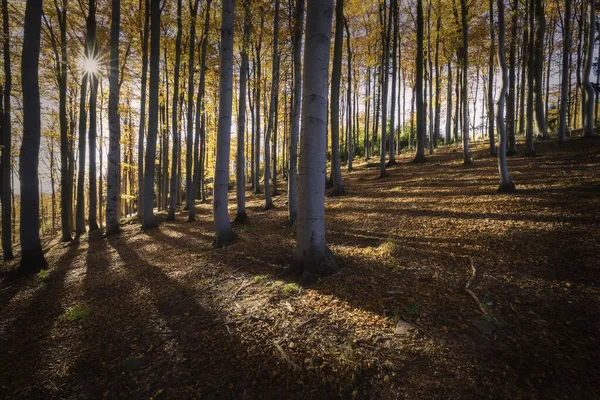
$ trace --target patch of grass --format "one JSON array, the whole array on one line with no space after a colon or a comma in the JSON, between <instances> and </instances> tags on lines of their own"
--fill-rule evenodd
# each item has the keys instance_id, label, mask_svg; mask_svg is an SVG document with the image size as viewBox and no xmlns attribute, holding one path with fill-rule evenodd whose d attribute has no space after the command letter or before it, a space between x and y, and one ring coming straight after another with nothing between
<instances>
[{"instance_id":1,"label":"patch of grass","mask_svg":"<svg viewBox=\"0 0 600 400\"><path fill-rule=\"evenodd\" d=\"M72 322L84 319L89 316L90 312L89 309L84 306L77 305L70 307L66 312L66 317L68 321Z\"/></svg>"},{"instance_id":2,"label":"patch of grass","mask_svg":"<svg viewBox=\"0 0 600 400\"><path fill-rule=\"evenodd\" d=\"M391 239L388 239L383 243L379 246L379 250L383 252L385 254L391 256L395 254L398 250L398 247L393 239L389 238Z\"/></svg>"},{"instance_id":3,"label":"patch of grass","mask_svg":"<svg viewBox=\"0 0 600 400\"><path fill-rule=\"evenodd\" d=\"M403 191L403 190L402 186L396 186L389 190L392 192L399 192Z\"/></svg>"},{"instance_id":4,"label":"patch of grass","mask_svg":"<svg viewBox=\"0 0 600 400\"><path fill-rule=\"evenodd\" d=\"M260 284L264 283L268 280L269 276L267 275L257 275L252 278L252 283L256 284Z\"/></svg>"},{"instance_id":5,"label":"patch of grass","mask_svg":"<svg viewBox=\"0 0 600 400\"><path fill-rule=\"evenodd\" d=\"M289 295L287 296L295 295L300 293L302 289L301 288L297 283L289 283L285 285L284 285L281 290L284 295Z\"/></svg>"},{"instance_id":6,"label":"patch of grass","mask_svg":"<svg viewBox=\"0 0 600 400\"><path fill-rule=\"evenodd\" d=\"M40 270L37 275L38 279L43 280L47 280L49 277L49 272L46 270Z\"/></svg>"}]
</instances>

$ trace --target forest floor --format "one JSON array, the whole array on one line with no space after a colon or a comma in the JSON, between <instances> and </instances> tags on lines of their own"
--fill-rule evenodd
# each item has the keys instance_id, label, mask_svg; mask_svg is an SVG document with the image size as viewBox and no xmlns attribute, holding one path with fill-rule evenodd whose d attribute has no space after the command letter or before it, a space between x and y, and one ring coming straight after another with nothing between
<instances>
[{"instance_id":1,"label":"forest floor","mask_svg":"<svg viewBox=\"0 0 600 400\"><path fill-rule=\"evenodd\" d=\"M552 143L537 143L538 157L523 158L523 146L508 162L518 193L499 196L496 159L487 156L483 142L473 148L474 166L463 167L461 152L453 147L441 148L422 165L409 164L413 154L400 155L388 178L376 179L379 170L373 164L359 163L353 173L343 173L348 196L326 199L327 240L342 270L305 288L277 276L289 264L295 241L295 230L286 225L285 195L275 197L276 209L264 213L262 198L249 195L249 225L234 227L240 238L229 248L212 250L213 230L210 204L197 204L199 220L189 224L183 211L175 222L163 222L158 229L142 232L137 224L124 225L120 236L83 238L78 245L56 244L46 252L50 265L49 273L0 284L0 398L136 399L373 398L508 398L600 398L600 141L571 140L564 148ZM478 302L464 288L472 276L471 259L477 271L469 286Z\"/></svg>"}]
</instances>

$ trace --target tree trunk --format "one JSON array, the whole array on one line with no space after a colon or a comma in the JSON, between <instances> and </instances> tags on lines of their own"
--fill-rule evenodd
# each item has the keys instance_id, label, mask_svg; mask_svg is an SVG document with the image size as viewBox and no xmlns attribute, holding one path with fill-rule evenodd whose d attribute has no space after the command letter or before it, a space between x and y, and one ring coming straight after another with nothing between
<instances>
[{"instance_id":1,"label":"tree trunk","mask_svg":"<svg viewBox=\"0 0 600 400\"><path fill-rule=\"evenodd\" d=\"M352 130L353 128L352 113L352 51L350 45L350 33L347 19L345 17L344 22L346 33L347 57L347 66L348 82L347 87L348 109L348 132L349 132L347 144L347 171L350 172L352 171L352 165L354 150L354 145L352 137L353 135Z\"/></svg>"},{"instance_id":2,"label":"tree trunk","mask_svg":"<svg viewBox=\"0 0 600 400\"><path fill-rule=\"evenodd\" d=\"M518 6L519 0L512 0L511 13L511 35L509 53L509 86L507 100L506 124L507 132L507 155L512 155L516 154L516 140L515 136L516 132L516 114L515 110L516 94L516 74L517 64L516 51L518 15Z\"/></svg>"},{"instance_id":3,"label":"tree trunk","mask_svg":"<svg viewBox=\"0 0 600 400\"><path fill-rule=\"evenodd\" d=\"M144 0L145 8L145 16L143 30L141 35L142 45L142 60L141 83L140 108L140 115L138 131L138 189L137 204L138 216L143 216L143 204L144 198L143 194L144 184L144 142L146 119L146 96L148 61L149 21L150 23L150 0ZM141 5L142 0L140 0L140 9Z\"/></svg>"},{"instance_id":4,"label":"tree trunk","mask_svg":"<svg viewBox=\"0 0 600 400\"><path fill-rule=\"evenodd\" d=\"M383 45L382 54L382 77L382 97L381 120L380 154L380 173L379 178L383 178L387 176L385 159L386 155L387 125L387 105L388 95L389 73L389 56L391 33L391 13L386 11L385 3L381 8L382 14L382 41Z\"/></svg>"},{"instance_id":5,"label":"tree trunk","mask_svg":"<svg viewBox=\"0 0 600 400\"><path fill-rule=\"evenodd\" d=\"M451 59L449 56L447 65L448 73L447 95L446 118L446 124L445 143L448 144L451 142L452 120L452 89L453 84L452 69L452 64Z\"/></svg>"},{"instance_id":6,"label":"tree trunk","mask_svg":"<svg viewBox=\"0 0 600 400\"><path fill-rule=\"evenodd\" d=\"M544 53L544 42L546 26L545 16L545 12L542 0L535 0L536 28L535 40L534 63L534 81L535 111L535 126L536 134L547 140L548 136L546 118L544 111L543 87L544 81L543 75Z\"/></svg>"},{"instance_id":7,"label":"tree trunk","mask_svg":"<svg viewBox=\"0 0 600 400\"><path fill-rule=\"evenodd\" d=\"M246 177L245 172L245 142L246 120L246 96L249 58L248 53L250 46L251 23L250 0L243 0L244 16L244 32L241 58L238 113L237 136L236 182L237 212L235 222L240 223L247 223L248 219L246 211L245 202Z\"/></svg>"},{"instance_id":8,"label":"tree trunk","mask_svg":"<svg viewBox=\"0 0 600 400\"><path fill-rule=\"evenodd\" d=\"M506 152L507 148L506 144L507 136L504 115L504 110L506 95L508 88L508 73L505 56L505 35L504 0L496 0L498 11L498 47L497 52L498 60L501 70L501 89L497 104L497 111L496 120L498 127L499 142L498 151L498 162L500 179L500 183L498 191L506 193L515 191L515 187L509 175ZM490 4L491 8L494 4Z\"/></svg>"},{"instance_id":9,"label":"tree trunk","mask_svg":"<svg viewBox=\"0 0 600 400\"><path fill-rule=\"evenodd\" d=\"M79 117L78 132L79 136L78 147L78 153L77 191L76 218L76 237L78 237L86 232L85 221L85 195L84 191L86 148L86 133L87 115L85 102L86 102L88 79L88 74L84 71L82 74L82 78L79 107ZM84 56L89 58L89 49L87 43L88 41L86 37L85 55Z\"/></svg>"},{"instance_id":10,"label":"tree trunk","mask_svg":"<svg viewBox=\"0 0 600 400\"><path fill-rule=\"evenodd\" d=\"M528 89L527 98L527 120L526 143L526 155L531 156L535 156L534 139L534 97L535 89L534 85L535 75L535 52L534 21L535 3L536 0L529 0L529 9L528 13L529 25L528 29L529 33L528 50L527 54L528 60L527 85Z\"/></svg>"},{"instance_id":11,"label":"tree trunk","mask_svg":"<svg viewBox=\"0 0 600 400\"><path fill-rule=\"evenodd\" d=\"M425 107L423 97L423 73L424 69L423 54L424 49L423 48L424 30L423 23L423 9L422 0L417 0L417 43L416 66L416 134L417 138L416 149L416 155L413 162L417 163L421 163L425 162L425 156L424 152L426 132L426 122Z\"/></svg>"},{"instance_id":12,"label":"tree trunk","mask_svg":"<svg viewBox=\"0 0 600 400\"><path fill-rule=\"evenodd\" d=\"M296 8L295 23L293 41L293 69L294 78L293 87L293 99L291 117L291 121L289 157L288 199L288 217L290 225L295 225L297 216L297 171L298 149L298 140L300 128L300 114L302 86L302 41L305 9L304 4L305 0L296 0Z\"/></svg>"},{"instance_id":13,"label":"tree trunk","mask_svg":"<svg viewBox=\"0 0 600 400\"><path fill-rule=\"evenodd\" d=\"M438 2L436 33L435 56L435 75L436 73L435 84L436 88L435 95L435 104L434 127L433 135L434 143L434 147L437 147L437 142L440 137L440 118L441 110L440 97L441 93L440 86L440 76L439 53L440 34L441 26L441 4Z\"/></svg>"},{"instance_id":14,"label":"tree trunk","mask_svg":"<svg viewBox=\"0 0 600 400\"><path fill-rule=\"evenodd\" d=\"M97 183L96 160L97 122L96 112L97 108L98 76L99 70L95 73L91 73L89 78L91 83L90 88L89 111L89 171L88 178L89 182L88 187L89 198L88 217L89 230L93 231L98 229L97 216ZM89 48L91 52L88 56L91 60L98 60L98 48L96 30L96 7L95 0L89 0L88 31L88 40Z\"/></svg>"},{"instance_id":15,"label":"tree trunk","mask_svg":"<svg viewBox=\"0 0 600 400\"><path fill-rule=\"evenodd\" d=\"M336 18L335 28L334 49L331 83L331 105L330 103L331 145L332 150L331 159L331 169L333 181L333 189L330 194L333 196L340 196L345 194L345 190L342 180L340 160L340 129L339 125L340 105L340 90L342 63L343 29L343 17L344 0L337 0L335 8ZM306 40L308 43L308 36Z\"/></svg>"},{"instance_id":16,"label":"tree trunk","mask_svg":"<svg viewBox=\"0 0 600 400\"><path fill-rule=\"evenodd\" d=\"M27 0L25 11L22 56L21 78L23 95L23 135L20 153L19 165L20 177L20 237L22 252L18 274L23 275L32 272L36 272L47 267L39 235L39 199L38 172L41 131L41 118L40 95L38 75L42 7L42 1Z\"/></svg>"},{"instance_id":17,"label":"tree trunk","mask_svg":"<svg viewBox=\"0 0 600 400\"><path fill-rule=\"evenodd\" d=\"M119 232L118 210L120 161L120 141L121 137L120 128L119 101L119 47L120 25L120 0L112 0L112 14L110 36L111 43L110 54L109 95L109 103L108 107L109 119L109 141L108 160L107 183L106 220L106 230L107 234L111 234Z\"/></svg>"},{"instance_id":18,"label":"tree trunk","mask_svg":"<svg viewBox=\"0 0 600 400\"><path fill-rule=\"evenodd\" d=\"M594 46L596 37L595 36L596 19L595 8L595 0L588 0L588 34L586 46L586 54L583 75L583 83L586 93L585 100L586 98L585 104L582 105L585 114L584 125L584 137L588 138L594 136L594 99L595 91L590 79L593 61Z\"/></svg>"},{"instance_id":19,"label":"tree trunk","mask_svg":"<svg viewBox=\"0 0 600 400\"><path fill-rule=\"evenodd\" d=\"M495 128L494 123L494 70L495 72L494 64L495 42L494 15L493 0L489 0L490 26L490 47L488 71L488 91L487 95L488 119L488 133L490 149L490 153L492 156L496 156L496 151L494 133ZM505 26L503 26L498 28L500 29L504 35ZM505 102L503 98L502 103L503 107ZM503 110L502 118L504 118L504 112ZM501 122L504 126L504 121Z\"/></svg>"},{"instance_id":20,"label":"tree trunk","mask_svg":"<svg viewBox=\"0 0 600 400\"><path fill-rule=\"evenodd\" d=\"M173 146L171 163L170 194L168 216L168 220L175 220L175 214L177 190L178 176L177 166L180 155L179 140L179 129L178 112L177 108L179 100L179 80L181 57L182 25L181 17L182 7L182 0L177 0L177 27L175 51L174 80L173 86L172 115L171 113L172 123ZM190 27L190 57L189 80L193 81L194 70L193 67L193 58L195 35L195 21L198 5L198 0L196 0L192 12ZM188 88L188 102L192 101L192 97L189 96L191 85ZM186 193L189 197L189 187L186 187ZM188 106L188 117L191 113L190 106ZM192 122L188 118L188 124ZM188 148L188 154L192 151ZM188 146L189 144L189 136L188 138Z\"/></svg>"},{"instance_id":21,"label":"tree trunk","mask_svg":"<svg viewBox=\"0 0 600 400\"><path fill-rule=\"evenodd\" d=\"M230 143L232 112L233 66L234 22L234 0L222 0L222 5L220 57L219 103L218 116L217 147L214 181L214 197L213 204L215 235L213 247L217 248L227 246L234 240L236 236L231 227L228 212L228 195L230 152Z\"/></svg>"},{"instance_id":22,"label":"tree trunk","mask_svg":"<svg viewBox=\"0 0 600 400\"><path fill-rule=\"evenodd\" d=\"M3 36L4 71L5 79L4 92L0 87L0 110L0 125L2 125L0 132L2 143L1 176L2 176L1 194L2 210L2 238L3 258L5 261L12 260L14 256L12 249L12 236L11 217L13 212L10 198L12 190L11 179L11 162L12 140L11 117L11 98L12 78L10 62L10 42L7 0L2 0ZM61 125L61 135L62 133L62 123Z\"/></svg>"},{"instance_id":23,"label":"tree trunk","mask_svg":"<svg viewBox=\"0 0 600 400\"><path fill-rule=\"evenodd\" d=\"M158 104L160 73L159 67L160 51L160 0L151 0L151 21L150 44L150 77L148 128L147 142L145 158L145 164L143 200L142 227L146 230L156 226L156 220L154 214L154 200L155 192L154 187L155 169L156 149L158 132L159 102Z\"/></svg>"},{"instance_id":24,"label":"tree trunk","mask_svg":"<svg viewBox=\"0 0 600 400\"><path fill-rule=\"evenodd\" d=\"M462 45L463 61L462 66L463 70L462 83L462 126L463 148L463 162L466 166L472 163L470 158L469 149L469 129L468 96L468 31L469 27L467 21L467 12L468 14L466 0L461 0L462 26L462 38L463 40Z\"/></svg>"},{"instance_id":25,"label":"tree trunk","mask_svg":"<svg viewBox=\"0 0 600 400\"><path fill-rule=\"evenodd\" d=\"M191 18L189 42L188 73L187 102L186 127L187 131L186 140L186 202L185 209L188 209L190 213L187 221L195 221L195 210L191 210L195 207L195 195L196 191L193 186L193 182L194 160L193 156L194 140L194 122L193 118L194 102L193 98L195 66L194 67L195 55L196 25L196 19L199 1L195 0L194 7L190 9ZM179 25L180 14L178 14L178 32L180 32ZM180 7L181 0L178 0L178 11Z\"/></svg>"},{"instance_id":26,"label":"tree trunk","mask_svg":"<svg viewBox=\"0 0 600 400\"><path fill-rule=\"evenodd\" d=\"M369 138L370 112L370 108L371 100L370 102L371 94L371 68L370 65L367 69L367 78L365 90L366 95L365 98L365 113L364 136L364 152L365 160L368 160L369 156Z\"/></svg>"},{"instance_id":27,"label":"tree trunk","mask_svg":"<svg viewBox=\"0 0 600 400\"><path fill-rule=\"evenodd\" d=\"M324 213L325 207L324 201L325 179L326 151L325 145L327 130L327 104L328 70L330 49L332 16L333 5L331 0L308 0L306 26L306 43L304 55L304 73L302 119L301 149L299 164L297 238L296 248L294 257L302 274L299 282L306 283L312 281L317 273L327 273L335 271L333 256L327 247L325 235Z\"/></svg>"},{"instance_id":28,"label":"tree trunk","mask_svg":"<svg viewBox=\"0 0 600 400\"><path fill-rule=\"evenodd\" d=\"M391 103L390 128L389 143L389 153L390 153L388 165L392 165L396 164L395 155L395 121L396 99L397 66L397 49L398 43L397 39L399 27L398 26L398 13L397 0L392 0L391 5L393 16L393 27L392 60L392 80Z\"/></svg>"},{"instance_id":29,"label":"tree trunk","mask_svg":"<svg viewBox=\"0 0 600 400\"><path fill-rule=\"evenodd\" d=\"M260 163L261 125L261 77L262 73L261 66L261 56L262 38L264 27L264 13L261 11L261 18L258 42L255 49L256 55L255 91L255 121L256 127L254 149L255 156L254 177L254 194L261 194L260 181Z\"/></svg>"},{"instance_id":30,"label":"tree trunk","mask_svg":"<svg viewBox=\"0 0 600 400\"><path fill-rule=\"evenodd\" d=\"M264 176L265 198L265 210L273 209L272 195L270 186L271 182L271 138L275 122L275 109L277 102L279 83L279 64L278 41L280 0L275 0L273 39L272 74L270 100L268 115L267 129L265 137L265 163Z\"/></svg>"}]
</instances>

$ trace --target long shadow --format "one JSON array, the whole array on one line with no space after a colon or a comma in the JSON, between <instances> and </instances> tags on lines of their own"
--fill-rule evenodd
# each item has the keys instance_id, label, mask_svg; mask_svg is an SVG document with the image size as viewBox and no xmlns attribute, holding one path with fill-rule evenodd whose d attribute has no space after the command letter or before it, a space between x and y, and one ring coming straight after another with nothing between
<instances>
[{"instance_id":1,"label":"long shadow","mask_svg":"<svg viewBox=\"0 0 600 400\"><path fill-rule=\"evenodd\" d=\"M57 395L42 377L36 378L42 367L42 358L49 342L52 341L51 330L56 319L63 314L62 299L61 295L65 288L65 278L74 259L82 250L75 246L69 246L64 254L55 262L56 268L50 270L48 279L35 292L25 308L13 311L19 314L0 337L0 349L2 349L2 362L0 362L0 397L5 398L11 397L42 398L52 397ZM28 386L22 386L24 376L29 377Z\"/></svg>"}]
</instances>

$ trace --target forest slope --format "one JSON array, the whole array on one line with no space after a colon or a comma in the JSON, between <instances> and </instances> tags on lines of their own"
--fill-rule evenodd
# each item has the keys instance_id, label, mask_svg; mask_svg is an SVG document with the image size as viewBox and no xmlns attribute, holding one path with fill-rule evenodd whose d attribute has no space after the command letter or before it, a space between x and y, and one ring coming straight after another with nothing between
<instances>
[{"instance_id":1,"label":"forest slope","mask_svg":"<svg viewBox=\"0 0 600 400\"><path fill-rule=\"evenodd\" d=\"M408 164L413 154L400 154L398 165L389 169L390 177L378 181L378 165L359 164L344 179L349 196L325 200L328 241L342 268L340 272L304 289L276 277L290 261L295 241L295 230L286 226L285 196L274 197L276 209L262 212L263 198L251 195L248 203L249 225L235 227L240 239L227 249L210 250L213 237L211 204L198 204L198 222L163 222L159 228L142 233L136 223L124 226L121 236L87 238L77 245L49 249L50 274L0 284L0 398L321 398L325 397L362 398L570 398L598 398L600 394L599 346L600 296L600 152L584 140L575 139L562 148L552 143L537 143L538 158L511 157L508 165L519 192L513 195L497 195L497 160L486 156L485 145L473 149L474 167L463 167L460 151L442 148L423 165ZM488 316L464 289L472 274L471 259L478 272L470 287ZM396 334L398 320L410 323L415 328Z\"/></svg>"}]
</instances>

